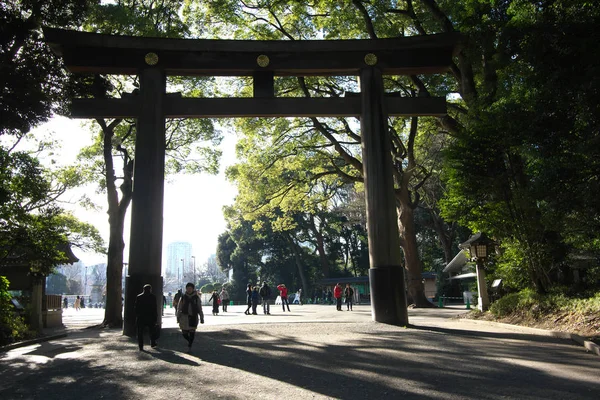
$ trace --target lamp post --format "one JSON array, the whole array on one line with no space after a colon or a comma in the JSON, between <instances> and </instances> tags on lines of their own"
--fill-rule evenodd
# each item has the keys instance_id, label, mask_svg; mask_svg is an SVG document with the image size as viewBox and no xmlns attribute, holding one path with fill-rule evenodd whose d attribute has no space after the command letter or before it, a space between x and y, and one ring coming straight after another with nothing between
<instances>
[{"instance_id":1,"label":"lamp post","mask_svg":"<svg viewBox=\"0 0 600 400\"><path fill-rule=\"evenodd\" d=\"M195 262L195 258L196 260L195 256L191 256L191 257L193 261L193 282L195 286L196 283L196 277Z\"/></svg>"},{"instance_id":2,"label":"lamp post","mask_svg":"<svg viewBox=\"0 0 600 400\"><path fill-rule=\"evenodd\" d=\"M476 269L478 292L478 308L481 312L487 310L489 306L489 299L485 277L484 263L488 256L489 251L489 247L496 244L483 233L480 232L473 235L465 242L459 245L459 248L469 250L472 259L476 260Z\"/></svg>"},{"instance_id":3,"label":"lamp post","mask_svg":"<svg viewBox=\"0 0 600 400\"><path fill-rule=\"evenodd\" d=\"M85 272L84 287L84 291L83 295L85 296L87 293L87 274L88 266L85 266Z\"/></svg>"},{"instance_id":4,"label":"lamp post","mask_svg":"<svg viewBox=\"0 0 600 400\"><path fill-rule=\"evenodd\" d=\"M185 279L184 276L184 258L181 258L181 277L180 288L183 289L183 280Z\"/></svg>"}]
</instances>

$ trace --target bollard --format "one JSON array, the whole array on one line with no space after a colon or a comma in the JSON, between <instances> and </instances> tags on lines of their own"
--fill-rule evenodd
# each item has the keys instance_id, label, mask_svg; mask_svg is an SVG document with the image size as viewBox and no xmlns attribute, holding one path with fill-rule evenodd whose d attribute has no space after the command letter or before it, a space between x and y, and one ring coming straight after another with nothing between
<instances>
[{"instance_id":1,"label":"bollard","mask_svg":"<svg viewBox=\"0 0 600 400\"><path fill-rule=\"evenodd\" d=\"M443 308L443 298L440 296L438 299L438 306L439 308Z\"/></svg>"},{"instance_id":2,"label":"bollard","mask_svg":"<svg viewBox=\"0 0 600 400\"><path fill-rule=\"evenodd\" d=\"M230 306L233 306L234 304L233 300L232 302L231 300L229 303Z\"/></svg>"},{"instance_id":3,"label":"bollard","mask_svg":"<svg viewBox=\"0 0 600 400\"><path fill-rule=\"evenodd\" d=\"M470 301L469 297L467 297L466 304L466 309L471 309L470 305Z\"/></svg>"}]
</instances>

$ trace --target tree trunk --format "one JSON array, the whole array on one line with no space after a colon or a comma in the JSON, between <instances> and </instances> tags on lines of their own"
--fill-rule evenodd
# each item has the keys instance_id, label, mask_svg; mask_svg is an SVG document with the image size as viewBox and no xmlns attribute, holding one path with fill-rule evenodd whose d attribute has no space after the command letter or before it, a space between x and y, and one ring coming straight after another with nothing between
<instances>
[{"instance_id":1,"label":"tree trunk","mask_svg":"<svg viewBox=\"0 0 600 400\"><path fill-rule=\"evenodd\" d=\"M314 233L317 243L317 251L319 255L319 258L321 266L321 271L324 278L329 278L329 265L326 254L324 244L324 238L321 232L317 227L314 220L314 216L312 214L310 217L310 225Z\"/></svg>"},{"instance_id":2,"label":"tree trunk","mask_svg":"<svg viewBox=\"0 0 600 400\"><path fill-rule=\"evenodd\" d=\"M300 277L302 284L302 293L307 294L309 286L305 276L304 270L304 266L301 259L300 254L300 250L299 252L298 246L291 236L287 236L287 240L291 247L294 254L294 256Z\"/></svg>"},{"instance_id":3,"label":"tree trunk","mask_svg":"<svg viewBox=\"0 0 600 400\"><path fill-rule=\"evenodd\" d=\"M114 169L114 162L112 154L112 143L115 127L122 121L114 120L110 125L106 125L105 120L98 120L103 132L103 153L106 169L106 179L109 223L109 246L108 250L105 316L102 325L114 328L122 327L123 323L122 302L122 283L124 242L123 238L124 230L124 221L127 209L131 203L132 185L131 163L126 151L122 150L124 154L123 182L120 188L122 195L120 202L118 194Z\"/></svg>"},{"instance_id":4,"label":"tree trunk","mask_svg":"<svg viewBox=\"0 0 600 400\"><path fill-rule=\"evenodd\" d=\"M102 325L114 328L118 328L122 327L123 320L122 311L122 281L124 244L123 237L123 220L118 217L109 216L110 233L109 240L107 272L106 295L105 316Z\"/></svg>"},{"instance_id":5,"label":"tree trunk","mask_svg":"<svg viewBox=\"0 0 600 400\"><path fill-rule=\"evenodd\" d=\"M404 255L407 275L408 297L409 303L421 308L433 307L433 304L426 299L424 285L422 281L422 267L418 251L413 209L409 204L401 202L398 208L398 225L401 241L401 245ZM400 189L404 196L396 196L402 198L407 199L408 193L407 189Z\"/></svg>"},{"instance_id":6,"label":"tree trunk","mask_svg":"<svg viewBox=\"0 0 600 400\"><path fill-rule=\"evenodd\" d=\"M453 249L452 246L456 229L455 228L454 224L449 227L445 226L445 223L435 210L430 209L429 212L433 222L433 227L437 234L439 241L444 252L445 263L447 264L451 262L455 255L456 250Z\"/></svg>"}]
</instances>

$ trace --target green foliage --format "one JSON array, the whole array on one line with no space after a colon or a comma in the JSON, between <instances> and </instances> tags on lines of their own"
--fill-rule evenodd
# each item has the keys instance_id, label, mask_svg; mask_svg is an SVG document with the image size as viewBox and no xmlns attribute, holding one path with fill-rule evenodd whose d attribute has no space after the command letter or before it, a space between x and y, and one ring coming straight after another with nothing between
<instances>
[{"instance_id":1,"label":"green foliage","mask_svg":"<svg viewBox=\"0 0 600 400\"><path fill-rule=\"evenodd\" d=\"M210 283L203 285L200 289L200 291L205 294L210 293L214 290L214 285Z\"/></svg>"},{"instance_id":2,"label":"green foliage","mask_svg":"<svg viewBox=\"0 0 600 400\"><path fill-rule=\"evenodd\" d=\"M13 342L31 337L31 333L21 317L17 316L11 302L11 294L8 292L9 282L6 277L0 275L0 346L4 346Z\"/></svg>"},{"instance_id":3,"label":"green foliage","mask_svg":"<svg viewBox=\"0 0 600 400\"><path fill-rule=\"evenodd\" d=\"M490 312L498 317L503 317L515 312L530 309L538 302L540 296L530 289L525 289L516 293L511 293L492 303L490 307Z\"/></svg>"},{"instance_id":4,"label":"green foliage","mask_svg":"<svg viewBox=\"0 0 600 400\"><path fill-rule=\"evenodd\" d=\"M45 26L77 28L87 8L94 1L78 0L33 0L27 1L5 0L0 5L0 24L2 31L0 38L0 98L0 135L7 134L21 136L27 133L33 127L47 120L55 113L61 110L68 99L68 94L61 90L67 79L59 60L50 50L43 41L41 27Z\"/></svg>"},{"instance_id":5,"label":"green foliage","mask_svg":"<svg viewBox=\"0 0 600 400\"><path fill-rule=\"evenodd\" d=\"M46 282L46 294L52 294L56 295L65 294L69 293L69 290L67 278L65 275L59 273L55 273L48 276Z\"/></svg>"},{"instance_id":6,"label":"green foliage","mask_svg":"<svg viewBox=\"0 0 600 400\"><path fill-rule=\"evenodd\" d=\"M57 186L50 180L50 176L41 166L38 160L29 154L0 147L0 260L9 257L13 260L29 266L30 273L38 276L47 275L55 265L69 262L63 250L69 245L98 250L102 250L102 239L98 231L93 227L76 219L70 214L65 212L55 204L55 200L70 185L65 181Z\"/></svg>"},{"instance_id":7,"label":"green foliage","mask_svg":"<svg viewBox=\"0 0 600 400\"><path fill-rule=\"evenodd\" d=\"M591 56L590 49L596 47L600 37L593 28L600 20L600 8L597 3L566 0L543 3L534 8L530 2L491 2L474 0L467 2L442 2L459 29L471 35L466 54L473 60L475 92L462 96L469 108L463 115L464 127L457 135L446 153L447 159L444 175L448 190L441 204L445 218L455 220L471 229L485 231L501 243L504 253L498 270L512 288L534 287L541 293L550 289L556 282L554 271L568 260L568 254L576 249L598 250L598 201L590 197L597 191L599 171L597 142L600 123L597 112L599 81L595 77L600 71L600 62Z\"/></svg>"},{"instance_id":8,"label":"green foliage","mask_svg":"<svg viewBox=\"0 0 600 400\"><path fill-rule=\"evenodd\" d=\"M494 302L490 307L490 312L497 317L505 317L517 313L529 316L533 318L537 318L545 313L552 312L568 312L581 315L600 313L600 292L596 292L588 297L570 297L566 295L564 289L557 288L547 295L541 295L530 289L526 289L516 293L509 294Z\"/></svg>"}]
</instances>

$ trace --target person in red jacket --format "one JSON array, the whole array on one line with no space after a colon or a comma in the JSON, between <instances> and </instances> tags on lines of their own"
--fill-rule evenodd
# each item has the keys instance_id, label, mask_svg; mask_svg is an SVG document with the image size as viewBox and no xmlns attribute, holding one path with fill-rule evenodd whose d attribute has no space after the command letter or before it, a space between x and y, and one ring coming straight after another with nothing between
<instances>
[{"instance_id":1,"label":"person in red jacket","mask_svg":"<svg viewBox=\"0 0 600 400\"><path fill-rule=\"evenodd\" d=\"M276 287L280 292L280 296L281 298L283 311L285 312L285 308L287 304L288 313L289 312L291 312L289 307L288 298L288 290L284 284L280 284Z\"/></svg>"},{"instance_id":2,"label":"person in red jacket","mask_svg":"<svg viewBox=\"0 0 600 400\"><path fill-rule=\"evenodd\" d=\"M336 307L338 311L342 311L342 288L338 282L334 288L334 289L333 293L336 300Z\"/></svg>"}]
</instances>

